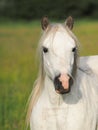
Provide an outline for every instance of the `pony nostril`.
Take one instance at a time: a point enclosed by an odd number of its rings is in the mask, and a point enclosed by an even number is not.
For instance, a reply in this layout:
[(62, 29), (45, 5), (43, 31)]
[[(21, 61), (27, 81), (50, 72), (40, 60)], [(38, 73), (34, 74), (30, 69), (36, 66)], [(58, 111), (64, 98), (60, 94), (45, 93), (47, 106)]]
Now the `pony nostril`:
[(73, 79), (70, 75), (69, 84), (71, 87), (73, 83)]
[(60, 74), (58, 75), (54, 78), (55, 83), (57, 81), (58, 81), (59, 78), (61, 74)]
[(60, 74), (54, 78), (54, 81), (55, 89), (58, 90), (60, 89), (61, 83), (59, 80)]
[(55, 79), (58, 79), (59, 78), (61, 74), (60, 74), (56, 76)]

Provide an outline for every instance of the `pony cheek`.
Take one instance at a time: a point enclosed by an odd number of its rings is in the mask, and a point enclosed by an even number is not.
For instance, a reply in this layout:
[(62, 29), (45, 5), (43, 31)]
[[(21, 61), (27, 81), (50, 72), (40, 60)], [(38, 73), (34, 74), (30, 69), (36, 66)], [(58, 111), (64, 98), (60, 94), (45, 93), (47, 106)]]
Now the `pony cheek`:
[(44, 70), (47, 75), (50, 79), (53, 79), (55, 75), (54, 76), (53, 68), (49, 62), (45, 62), (44, 65)]
[(69, 64), (69, 73), (71, 74), (73, 69), (74, 61), (74, 57), (72, 57)]
[(73, 66), (74, 62), (74, 56), (72, 56), (71, 61), (71, 66)]

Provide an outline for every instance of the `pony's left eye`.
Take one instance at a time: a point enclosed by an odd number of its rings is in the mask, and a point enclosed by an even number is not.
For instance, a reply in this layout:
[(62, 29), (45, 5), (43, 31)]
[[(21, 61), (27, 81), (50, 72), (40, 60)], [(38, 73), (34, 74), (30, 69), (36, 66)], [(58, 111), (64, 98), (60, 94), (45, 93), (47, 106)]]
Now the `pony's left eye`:
[(72, 52), (75, 52), (76, 51), (76, 47), (74, 47), (73, 49), (72, 47)]

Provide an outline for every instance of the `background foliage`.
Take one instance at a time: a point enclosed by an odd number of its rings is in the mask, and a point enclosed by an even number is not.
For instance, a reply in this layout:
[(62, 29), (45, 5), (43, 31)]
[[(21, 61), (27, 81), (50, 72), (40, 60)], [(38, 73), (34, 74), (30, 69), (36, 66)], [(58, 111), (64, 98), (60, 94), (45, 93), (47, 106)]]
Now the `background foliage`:
[(61, 18), (65, 18), (65, 16), (72, 15), (74, 17), (79, 17), (77, 18), (85, 17), (89, 17), (98, 18), (98, 1), (96, 0), (59, 0), (40, 0), (0, 0), (0, 16), (5, 17), (3, 18), (7, 17), (13, 19), (24, 19), (29, 20), (42, 17), (43, 15), (47, 15), (51, 17), (52, 18), (60, 19)]

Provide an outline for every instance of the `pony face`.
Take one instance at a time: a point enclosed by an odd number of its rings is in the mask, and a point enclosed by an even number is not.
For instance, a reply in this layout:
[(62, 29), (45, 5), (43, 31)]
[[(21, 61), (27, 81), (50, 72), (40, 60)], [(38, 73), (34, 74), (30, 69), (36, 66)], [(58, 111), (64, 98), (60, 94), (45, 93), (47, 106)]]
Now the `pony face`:
[(66, 28), (62, 25), (60, 24), (58, 24), (51, 27), (50, 28), (47, 33), (47, 34), (44, 39), (42, 43), (42, 50), (43, 62), (44, 70), (48, 77), (53, 81), (55, 88), (56, 92), (61, 94), (68, 93), (73, 82), (73, 74), (75, 67), (75, 56), (77, 49), (77, 47), (75, 41), (70, 35), (68, 29), (69, 28)]

